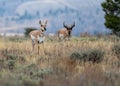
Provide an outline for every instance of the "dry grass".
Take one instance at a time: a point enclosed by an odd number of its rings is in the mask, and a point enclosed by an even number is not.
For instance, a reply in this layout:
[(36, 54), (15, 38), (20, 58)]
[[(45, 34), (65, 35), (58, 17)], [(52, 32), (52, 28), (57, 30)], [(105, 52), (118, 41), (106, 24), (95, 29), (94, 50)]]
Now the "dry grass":
[[(49, 39), (45, 42), (44, 47), (45, 45), (45, 54), (42, 52), (43, 48), (41, 44), (40, 47), (40, 53), (41, 54), (37, 55), (37, 46), (35, 50), (36, 50), (34, 54), (31, 54), (31, 42), (29, 39), (17, 38), (0, 38), (0, 82), (2, 86), (6, 86), (6, 84), (11, 84), (8, 86), (81, 86), (118, 86), (120, 85), (119, 80), (120, 82), (120, 60), (117, 59), (116, 55), (112, 52), (111, 47), (115, 44), (120, 44), (120, 41), (109, 40), (102, 38), (91, 37), (79, 38), (73, 37), (70, 41), (60, 42), (55, 41), (57, 40), (48, 41)], [(75, 61), (70, 59), (70, 55), (74, 52), (76, 52), (82, 50), (86, 50), (89, 49), (99, 49), (105, 51), (104, 59), (101, 63), (97, 64), (93, 64), (89, 62), (83, 63), (85, 64), (78, 62), (80, 61)]]

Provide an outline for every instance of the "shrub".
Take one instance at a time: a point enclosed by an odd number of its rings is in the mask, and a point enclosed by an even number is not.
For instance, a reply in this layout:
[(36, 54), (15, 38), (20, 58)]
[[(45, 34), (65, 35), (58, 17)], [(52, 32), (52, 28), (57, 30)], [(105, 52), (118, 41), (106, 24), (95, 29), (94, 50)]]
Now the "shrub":
[(120, 41), (120, 37), (113, 35), (107, 35), (103, 37), (102, 37), (104, 41), (108, 41), (115, 42), (119, 42)]
[(52, 73), (50, 69), (49, 68), (47, 69), (39, 69), (39, 71), (34, 72), (32, 75), (33, 78), (39, 79), (43, 79), (45, 75), (50, 74), (48, 73)]
[(85, 53), (81, 52), (82, 53), (78, 52), (75, 52), (71, 54), (70, 58), (74, 60), (79, 59), (81, 61), (85, 61), (85, 57), (86, 57)]
[(116, 36), (111, 36), (111, 38), (109, 37), (111, 41), (115, 42), (119, 42), (120, 41), (120, 37)]
[(26, 79), (22, 80), (22, 82), (23, 86), (38, 86), (38, 82), (34, 80), (29, 79)]
[(6, 54), (7, 58), (7, 60), (18, 60), (22, 62), (25, 62), (26, 60), (24, 56), (22, 56), (15, 54)]
[(16, 60), (18, 57), (16, 55), (10, 54), (5, 55), (7, 56), (7, 60)]
[(6, 64), (7, 64), (7, 65), (10, 70), (14, 69), (16, 65), (15, 66), (15, 61), (13, 60), (8, 60)]
[(117, 56), (118, 59), (120, 59), (120, 44), (115, 44), (112, 48), (113, 53)]
[(6, 43), (7, 41), (16, 42), (22, 42), (28, 39), (25, 37), (13, 36), (15, 37), (6, 37), (5, 39)]
[(94, 63), (98, 63), (102, 61), (103, 60), (104, 52), (98, 49), (92, 49), (88, 50), (79, 52), (75, 52), (71, 54), (70, 58), (76, 60), (85, 61), (83, 62), (90, 61)]
[(47, 68), (43, 69), (39, 68), (39, 66), (35, 64), (31, 64), (26, 66), (21, 70), (23, 71), (20, 71), (28, 76), (30, 76), (31, 79), (35, 79), (36, 80), (45, 78), (44, 77), (44, 76), (50, 73), (52, 73), (52, 70), (49, 68)]
[(88, 52), (88, 60), (93, 62), (97, 62), (98, 63), (102, 61), (104, 54), (104, 52), (100, 50), (96, 49), (95, 50), (89, 51)]
[(0, 71), (5, 68), (6, 68), (5, 61), (2, 59), (0, 59)]

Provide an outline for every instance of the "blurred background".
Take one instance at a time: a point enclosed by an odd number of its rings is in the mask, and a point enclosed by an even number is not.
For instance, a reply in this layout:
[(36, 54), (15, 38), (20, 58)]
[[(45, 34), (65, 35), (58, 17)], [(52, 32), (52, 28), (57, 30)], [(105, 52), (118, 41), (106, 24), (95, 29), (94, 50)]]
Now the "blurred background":
[(105, 15), (102, 9), (101, 4), (104, 0), (0, 0), (0, 35), (15, 35), (15, 34), (19, 35), (23, 35), (25, 31), (25, 28), (35, 28), (39, 29), (40, 27), (39, 23), (38, 23), (40, 19), (42, 20), (47, 19), (48, 21), (47, 29), (46, 33), (53, 34), (57, 33), (57, 31), (61, 28), (63, 28), (63, 22), (65, 21), (68, 25), (73, 23), (75, 20), (76, 25), (72, 33), (73, 35), (78, 36), (81, 34), (79, 33), (87, 32), (91, 34), (96, 34), (100, 33), (105, 34), (110, 31), (109, 30), (105, 28), (104, 23), (105, 22), (104, 15)]

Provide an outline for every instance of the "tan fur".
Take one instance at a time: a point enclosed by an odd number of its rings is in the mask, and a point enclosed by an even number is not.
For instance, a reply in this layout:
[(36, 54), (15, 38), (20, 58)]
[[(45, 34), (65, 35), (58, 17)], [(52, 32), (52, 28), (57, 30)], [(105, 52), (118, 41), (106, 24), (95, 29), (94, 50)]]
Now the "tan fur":
[(37, 38), (39, 36), (43, 36), (43, 33), (39, 30), (35, 30), (33, 31), (32, 31), (28, 34), (31, 36), (32, 35), (36, 37)]
[(58, 31), (58, 37), (60, 37), (60, 33), (61, 35), (62, 33), (64, 38), (68, 36), (69, 36), (68, 31), (66, 28), (64, 28)]
[(40, 39), (43, 39), (45, 30), (46, 30), (46, 27), (47, 21), (42, 21), (44, 22), (39, 21), (39, 23), (41, 26), (40, 30), (34, 30), (29, 33), (30, 39), (31, 37), (32, 45), (32, 53), (34, 50), (35, 43), (38, 47), (38, 55), (39, 53), (39, 43), (43, 43), (41, 44), (43, 44), (43, 50), (44, 52), (44, 46), (43, 41), (44, 43), (44, 39), (42, 42), (40, 42)]
[(63, 26), (66, 27), (61, 29), (58, 31), (58, 39), (59, 41), (67, 38), (68, 40), (71, 36), (71, 33), (72, 29), (75, 25), (75, 21), (72, 25), (67, 26), (69, 25), (65, 25), (65, 22), (63, 22)]

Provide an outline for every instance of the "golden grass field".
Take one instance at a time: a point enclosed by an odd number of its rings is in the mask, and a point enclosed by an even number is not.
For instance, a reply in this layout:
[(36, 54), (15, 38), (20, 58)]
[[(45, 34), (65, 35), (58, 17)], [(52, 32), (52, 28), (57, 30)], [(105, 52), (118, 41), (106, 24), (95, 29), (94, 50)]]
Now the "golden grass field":
[[(0, 37), (0, 86), (120, 86), (120, 60), (117, 56), (112, 50), (112, 47), (117, 44), (118, 46), (120, 43), (120, 37), (111, 36), (109, 37), (80, 37), (72, 37), (70, 41), (59, 42), (53, 38), (46, 39), (45, 44), (44, 42), (45, 55), (43, 52), (43, 48), (41, 44), (40, 47), (40, 53), (38, 56), (37, 51), (37, 46), (34, 54), (31, 54), (31, 42), (29, 38), (9, 37), (8, 38), (4, 37)], [(98, 49), (105, 52), (102, 62), (98, 63), (86, 62), (81, 62), (78, 60), (74, 60), (70, 59), (71, 54), (75, 52), (78, 52), (86, 50), (90, 50), (91, 49)]]

